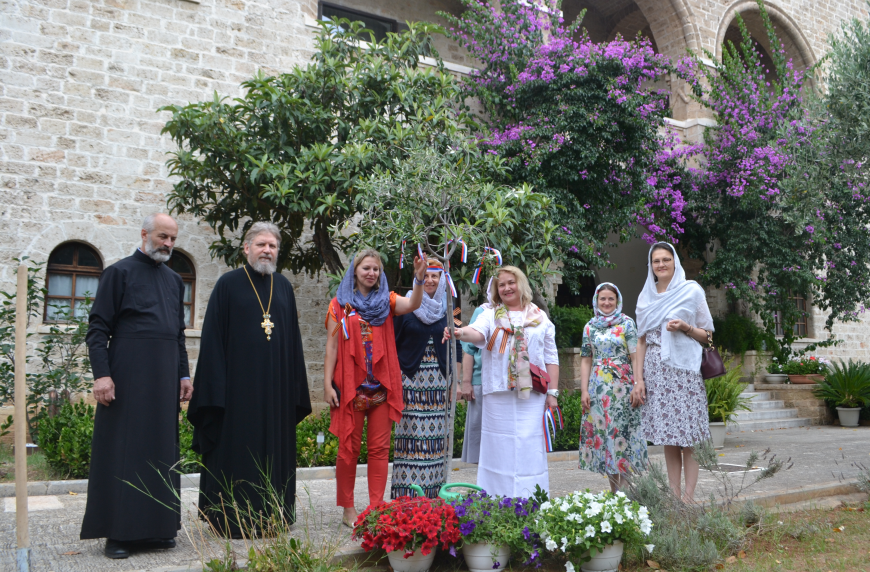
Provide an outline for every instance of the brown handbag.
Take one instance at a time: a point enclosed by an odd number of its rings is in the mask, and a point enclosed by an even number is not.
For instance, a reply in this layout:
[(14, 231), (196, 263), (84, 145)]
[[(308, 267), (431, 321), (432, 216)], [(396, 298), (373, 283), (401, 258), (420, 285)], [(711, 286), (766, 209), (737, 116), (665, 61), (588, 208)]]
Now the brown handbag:
[(707, 331), (707, 345), (702, 346), (702, 358), (700, 370), (702, 378), (706, 380), (724, 375), (726, 371), (723, 361), (718, 351), (713, 345), (711, 332)]
[(547, 394), (550, 381), (550, 377), (547, 371), (533, 364), (530, 364), (530, 370), (532, 381), (532, 390), (542, 394)]

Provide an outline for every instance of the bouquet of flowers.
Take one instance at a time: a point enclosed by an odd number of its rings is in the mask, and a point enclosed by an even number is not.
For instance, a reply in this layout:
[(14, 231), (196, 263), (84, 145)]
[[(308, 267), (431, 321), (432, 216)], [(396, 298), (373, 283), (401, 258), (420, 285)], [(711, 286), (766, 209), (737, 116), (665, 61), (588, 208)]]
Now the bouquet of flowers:
[(782, 366), (782, 373), (790, 375), (806, 375), (823, 374), (827, 373), (827, 369), (831, 362), (825, 358), (803, 355), (805, 356), (797, 356), (791, 359)]
[(587, 488), (586, 492), (575, 492), (563, 497), (558, 497), (542, 504), (535, 518), (534, 527), (549, 552), (563, 552), (568, 560), (566, 566), (567, 572), (573, 572), (575, 563), (583, 563), (590, 559), (592, 550), (600, 551), (617, 541), (629, 542), (641, 539), (649, 534), (653, 525), (649, 518), (647, 509), (635, 501), (631, 501), (621, 492), (592, 494)]
[(442, 548), (452, 550), (460, 538), (459, 523), (453, 507), (441, 499), (431, 499), (424, 497), (413, 498), (405, 496), (380, 505), (368, 507), (357, 519), (354, 529), (353, 538), (362, 540), (362, 548), (367, 551), (382, 547), (386, 552), (405, 551), (404, 558), (411, 557), (417, 549), (421, 549), (422, 555), (428, 555), (440, 543)]
[(531, 518), (538, 509), (538, 503), (533, 499), (490, 496), (483, 490), (469, 495), (459, 500), (451, 502), (459, 522), (460, 533), (465, 544), (487, 543), (495, 546), (506, 545), (510, 548), (512, 553), (521, 553), (534, 554), (525, 565), (531, 564), (538, 556), (534, 550), (533, 540), (528, 526), (531, 522)]

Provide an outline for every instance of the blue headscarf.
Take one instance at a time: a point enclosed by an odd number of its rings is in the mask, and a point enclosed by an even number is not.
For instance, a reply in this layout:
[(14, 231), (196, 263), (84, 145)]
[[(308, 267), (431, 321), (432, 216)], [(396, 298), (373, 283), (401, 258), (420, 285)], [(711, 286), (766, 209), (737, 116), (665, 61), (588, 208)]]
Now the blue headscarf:
[(381, 267), (378, 285), (365, 296), (361, 295), (359, 291), (354, 288), (355, 264), (350, 264), (337, 290), (336, 297), (339, 304), (343, 307), (349, 303), (357, 312), (359, 317), (373, 326), (380, 326), (386, 321), (390, 313), (390, 292), (386, 276)]

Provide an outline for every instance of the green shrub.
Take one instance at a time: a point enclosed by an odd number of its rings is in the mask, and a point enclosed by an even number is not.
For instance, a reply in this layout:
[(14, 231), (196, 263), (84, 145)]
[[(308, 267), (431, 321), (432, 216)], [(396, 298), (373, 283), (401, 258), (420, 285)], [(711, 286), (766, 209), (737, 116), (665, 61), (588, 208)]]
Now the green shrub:
[(178, 471), (183, 474), (198, 473), (201, 469), (201, 456), (191, 449), (193, 436), (193, 427), (187, 417), (187, 412), (186, 410), (181, 413), (179, 425), (180, 461), (177, 467)]
[(850, 359), (848, 363), (832, 363), (825, 377), (812, 392), (816, 397), (824, 400), (828, 406), (852, 408), (865, 407), (870, 405), (870, 365), (859, 362), (855, 362)]
[(564, 429), (558, 430), (554, 444), (554, 451), (574, 451), (579, 449), (579, 439), (583, 414), (581, 394), (578, 390), (577, 392), (560, 392), (558, 399), (558, 403), (563, 415), (564, 421)]
[(723, 318), (714, 318), (714, 344), (733, 354), (741, 355), (748, 351), (776, 351), (778, 347), (775, 337), (766, 332), (751, 319), (732, 312)]
[(88, 477), (95, 412), (94, 407), (83, 402), (72, 403), (64, 403), (55, 417), (43, 417), (40, 421), (40, 445), (50, 466), (67, 478), (82, 479)]
[(734, 367), (734, 358), (725, 361), (726, 373), (718, 377), (704, 380), (707, 398), (709, 421), (714, 422), (730, 422), (739, 410), (750, 410), (749, 405), (750, 399), (741, 395), (747, 384), (740, 382), (741, 372), (740, 367)]
[(580, 347), (582, 340), (584, 326), (594, 315), (592, 308), (584, 306), (576, 307), (564, 307), (553, 305), (550, 309), (550, 319), (554, 323), (556, 332), (556, 344), (558, 348), (573, 347)]

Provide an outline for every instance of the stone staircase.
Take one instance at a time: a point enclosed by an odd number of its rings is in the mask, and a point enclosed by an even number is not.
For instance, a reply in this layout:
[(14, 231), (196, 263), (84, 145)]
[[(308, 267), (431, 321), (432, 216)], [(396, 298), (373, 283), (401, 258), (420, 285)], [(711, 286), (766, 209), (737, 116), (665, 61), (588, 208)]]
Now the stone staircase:
[(751, 398), (751, 411), (738, 411), (734, 422), (728, 425), (728, 433), (735, 433), (741, 431), (755, 431), (771, 429), (781, 429), (807, 426), (816, 424), (813, 419), (799, 416), (799, 411), (795, 408), (786, 408), (784, 400), (775, 399), (772, 391), (755, 391), (753, 384), (749, 384), (742, 394)]

